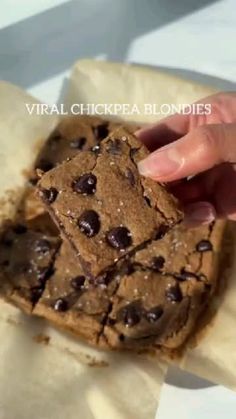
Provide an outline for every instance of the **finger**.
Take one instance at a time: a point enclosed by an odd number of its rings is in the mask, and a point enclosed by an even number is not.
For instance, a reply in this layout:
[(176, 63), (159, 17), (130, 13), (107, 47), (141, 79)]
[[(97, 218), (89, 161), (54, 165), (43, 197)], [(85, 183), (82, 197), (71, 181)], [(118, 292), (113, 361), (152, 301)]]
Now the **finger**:
[(211, 201), (215, 207), (218, 215), (220, 217), (232, 219), (235, 219), (236, 211), (236, 165), (229, 165), (225, 164), (220, 166), (222, 167), (212, 169), (209, 173), (206, 178), (206, 186), (208, 195)]
[(197, 128), (190, 132), (182, 138), (152, 153), (138, 164), (141, 175), (149, 177), (162, 182), (168, 182), (197, 174), (207, 170), (223, 162), (236, 162), (236, 124), (223, 124), (219, 125), (205, 125)]
[(152, 151), (172, 142), (175, 141), (184, 135), (189, 131), (199, 126), (207, 124), (228, 123), (236, 122), (236, 92), (223, 93), (223, 92), (203, 98), (193, 104), (193, 108), (197, 104), (210, 104), (210, 112), (204, 113), (203, 114), (192, 111), (189, 115), (185, 114), (175, 114), (164, 118), (158, 123), (146, 126), (139, 130), (135, 133), (142, 142)]
[(181, 114), (175, 114), (162, 120), (157, 124), (153, 124), (138, 130), (135, 134), (146, 146), (150, 151), (152, 151), (172, 142), (180, 138), (187, 133), (189, 124), (189, 116)]
[(223, 164), (213, 168), (195, 177), (188, 181), (179, 182), (168, 189), (178, 198), (184, 207), (189, 206), (189, 204), (197, 204), (202, 201), (207, 201), (214, 207), (217, 214), (217, 217), (235, 220), (236, 212), (236, 165), (228, 164)]

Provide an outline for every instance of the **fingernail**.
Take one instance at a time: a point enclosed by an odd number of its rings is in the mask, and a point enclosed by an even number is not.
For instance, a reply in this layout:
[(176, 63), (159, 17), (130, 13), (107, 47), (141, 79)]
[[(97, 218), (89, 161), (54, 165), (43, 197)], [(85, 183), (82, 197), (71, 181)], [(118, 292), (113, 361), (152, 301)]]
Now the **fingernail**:
[(138, 164), (138, 168), (141, 175), (148, 177), (152, 177), (156, 179), (164, 176), (168, 176), (173, 174), (179, 170), (184, 164), (184, 159), (179, 153), (176, 148), (170, 147), (170, 145), (165, 147), (165, 150), (159, 151), (153, 153), (145, 159), (140, 161)]
[(191, 225), (200, 224), (208, 224), (216, 219), (216, 212), (214, 208), (210, 203), (206, 202), (199, 202), (195, 204), (190, 204), (185, 210), (185, 224)]

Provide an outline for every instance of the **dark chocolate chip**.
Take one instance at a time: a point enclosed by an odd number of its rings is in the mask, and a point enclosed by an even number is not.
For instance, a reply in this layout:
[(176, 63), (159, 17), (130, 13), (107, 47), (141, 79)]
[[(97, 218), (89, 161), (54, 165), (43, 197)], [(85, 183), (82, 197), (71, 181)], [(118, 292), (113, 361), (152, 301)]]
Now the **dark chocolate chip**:
[(166, 296), (167, 300), (171, 301), (172, 302), (178, 302), (182, 301), (183, 298), (181, 290), (179, 286), (178, 285), (170, 287), (166, 291)]
[(72, 182), (72, 188), (75, 192), (85, 194), (94, 194), (96, 190), (96, 186), (97, 180), (96, 176), (91, 173), (86, 173), (82, 175), (77, 179)]
[(92, 237), (96, 235), (99, 232), (100, 228), (100, 220), (98, 214), (93, 210), (85, 210), (81, 215), (78, 220), (78, 225), (80, 229), (80, 231), (88, 237)]
[(212, 251), (213, 249), (212, 243), (208, 240), (204, 240), (204, 239), (200, 241), (196, 246), (196, 250), (199, 252), (201, 252)]
[(130, 168), (127, 168), (126, 171), (125, 175), (129, 182), (132, 187), (135, 185), (136, 181), (135, 182), (135, 177), (133, 173)]
[(37, 166), (37, 168), (45, 172), (49, 171), (50, 170), (54, 167), (53, 163), (48, 160), (47, 160), (43, 158), (42, 158), (36, 166)]
[(106, 123), (104, 123), (92, 128), (96, 139), (99, 141), (100, 141), (107, 137), (109, 133), (108, 126), (108, 124)]
[(107, 142), (107, 146), (106, 148), (109, 154), (116, 155), (120, 155), (122, 150), (122, 144), (120, 140), (119, 139), (115, 139), (111, 140), (111, 139)]
[(81, 275), (80, 274), (79, 276), (72, 278), (70, 282), (72, 288), (76, 290), (81, 290), (83, 288), (85, 280), (85, 276)]
[(21, 224), (17, 224), (17, 225), (13, 227), (13, 231), (17, 234), (19, 235), (24, 234), (27, 232), (27, 227), (25, 225)]
[(154, 323), (162, 316), (163, 312), (163, 310), (161, 306), (157, 306), (147, 311), (145, 316), (149, 323)]
[(44, 188), (40, 189), (39, 194), (45, 203), (50, 204), (54, 202), (56, 200), (58, 193), (57, 189), (53, 187), (47, 189)]
[(32, 304), (36, 304), (41, 296), (44, 290), (42, 287), (33, 287), (35, 288), (31, 288), (30, 293), (30, 299), (32, 303)]
[(137, 306), (131, 303), (132, 304), (128, 305), (122, 309), (122, 313), (123, 323), (128, 327), (132, 327), (139, 323), (141, 318), (141, 314), (138, 309)]
[(67, 310), (68, 308), (68, 304), (66, 300), (62, 298), (58, 298), (55, 302), (53, 306), (53, 307), (55, 311), (63, 312)]
[(86, 142), (86, 138), (85, 137), (81, 137), (70, 141), (70, 148), (75, 149), (81, 150), (84, 146)]
[(131, 158), (138, 152), (139, 148), (131, 148), (130, 153)]
[(117, 249), (124, 249), (132, 244), (131, 234), (129, 230), (125, 227), (119, 226), (121, 227), (116, 227), (112, 229), (108, 232), (106, 237), (109, 244), (113, 247)]
[(51, 243), (46, 239), (39, 239), (35, 242), (34, 249), (37, 253), (44, 254), (48, 253), (50, 251), (51, 247)]
[(198, 279), (198, 275), (193, 272), (186, 271), (183, 267), (180, 272), (181, 273), (178, 273), (174, 274), (174, 277), (180, 281), (184, 281), (194, 279)]
[(156, 271), (159, 272), (163, 268), (165, 261), (164, 257), (160, 255), (160, 256), (153, 257), (151, 261), (151, 268)]

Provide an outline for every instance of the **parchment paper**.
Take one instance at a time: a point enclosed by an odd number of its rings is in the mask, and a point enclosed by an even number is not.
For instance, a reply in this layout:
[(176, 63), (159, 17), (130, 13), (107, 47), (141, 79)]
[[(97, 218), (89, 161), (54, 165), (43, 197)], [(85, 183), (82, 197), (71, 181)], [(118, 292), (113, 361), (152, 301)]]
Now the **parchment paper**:
[[(143, 419), (155, 417), (161, 387), (167, 368), (166, 364), (155, 359), (137, 355), (106, 353), (91, 348), (67, 335), (58, 332), (39, 319), (27, 317), (14, 307), (0, 301), (0, 419)], [(1, 216), (0, 223), (6, 218), (12, 217), (16, 209), (16, 205), (24, 192), (25, 174), (30, 170), (39, 148), (45, 138), (57, 119), (28, 114), (24, 103), (37, 103), (37, 101), (15, 86), (2, 82), (0, 86), (0, 148), (1, 177), (0, 182)]]
[[(187, 81), (152, 69), (139, 66), (132, 66), (114, 63), (96, 62), (89, 60), (82, 60), (74, 65), (65, 100), (68, 107), (79, 99), (80, 103), (125, 103), (142, 105), (144, 103), (172, 103), (176, 104), (191, 103), (216, 92), (216, 89)], [(228, 280), (228, 287), (217, 315), (195, 349), (189, 349), (181, 361), (176, 361), (181, 367), (202, 377), (230, 388), (236, 391), (236, 249), (235, 251), (235, 262)], [(160, 116), (138, 116), (137, 120), (143, 122), (155, 122)], [(234, 236), (236, 239), (236, 228), (234, 227)]]
[(29, 116), (25, 103), (31, 104), (39, 102), (17, 87), (5, 82), (0, 81), (0, 166), (1, 170), (0, 183), (0, 222), (5, 218), (14, 216), (15, 210), (22, 195), (22, 189), (24, 186), (26, 178), (25, 174), (32, 166), (38, 149), (40, 145), (52, 128), (56, 121), (55, 116), (40, 116), (35, 113)]
[[(124, 104), (137, 105), (139, 109), (143, 109), (143, 104), (147, 103), (160, 105), (163, 104), (172, 104), (177, 105), (190, 104), (204, 97), (216, 92), (216, 89), (196, 83), (150, 68), (142, 66), (114, 63), (110, 63), (103, 61), (85, 60), (81, 60), (74, 65), (64, 101), (69, 111), (71, 105), (75, 103), (114, 104)], [(143, 123), (154, 122), (164, 117), (160, 115), (127, 115), (123, 114), (122, 119), (129, 121), (135, 121)]]

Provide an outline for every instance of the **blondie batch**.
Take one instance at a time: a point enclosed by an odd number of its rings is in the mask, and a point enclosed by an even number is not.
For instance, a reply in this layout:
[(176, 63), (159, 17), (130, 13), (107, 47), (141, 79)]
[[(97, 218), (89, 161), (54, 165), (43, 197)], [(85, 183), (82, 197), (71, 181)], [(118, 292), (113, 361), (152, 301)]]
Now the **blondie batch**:
[[(38, 184), (38, 195), (54, 221), (50, 219), (38, 199), (31, 200), (36, 186), (32, 186), (22, 205), (20, 224), (5, 225), (0, 238), (1, 296), (26, 311), (45, 318), (62, 328), (71, 331), (91, 344), (113, 349), (167, 349), (180, 347), (194, 329), (196, 322), (214, 294), (217, 281), (220, 250), (225, 226), (222, 221), (188, 231), (182, 224), (174, 226), (182, 216), (173, 197), (167, 193), (163, 186), (140, 176), (137, 169), (137, 162), (149, 153), (132, 134), (136, 127), (120, 128), (115, 124), (93, 117), (70, 117), (62, 121), (50, 136), (37, 159), (35, 167), (39, 169), (42, 176)], [(35, 177), (31, 177), (31, 184), (35, 184)]]

